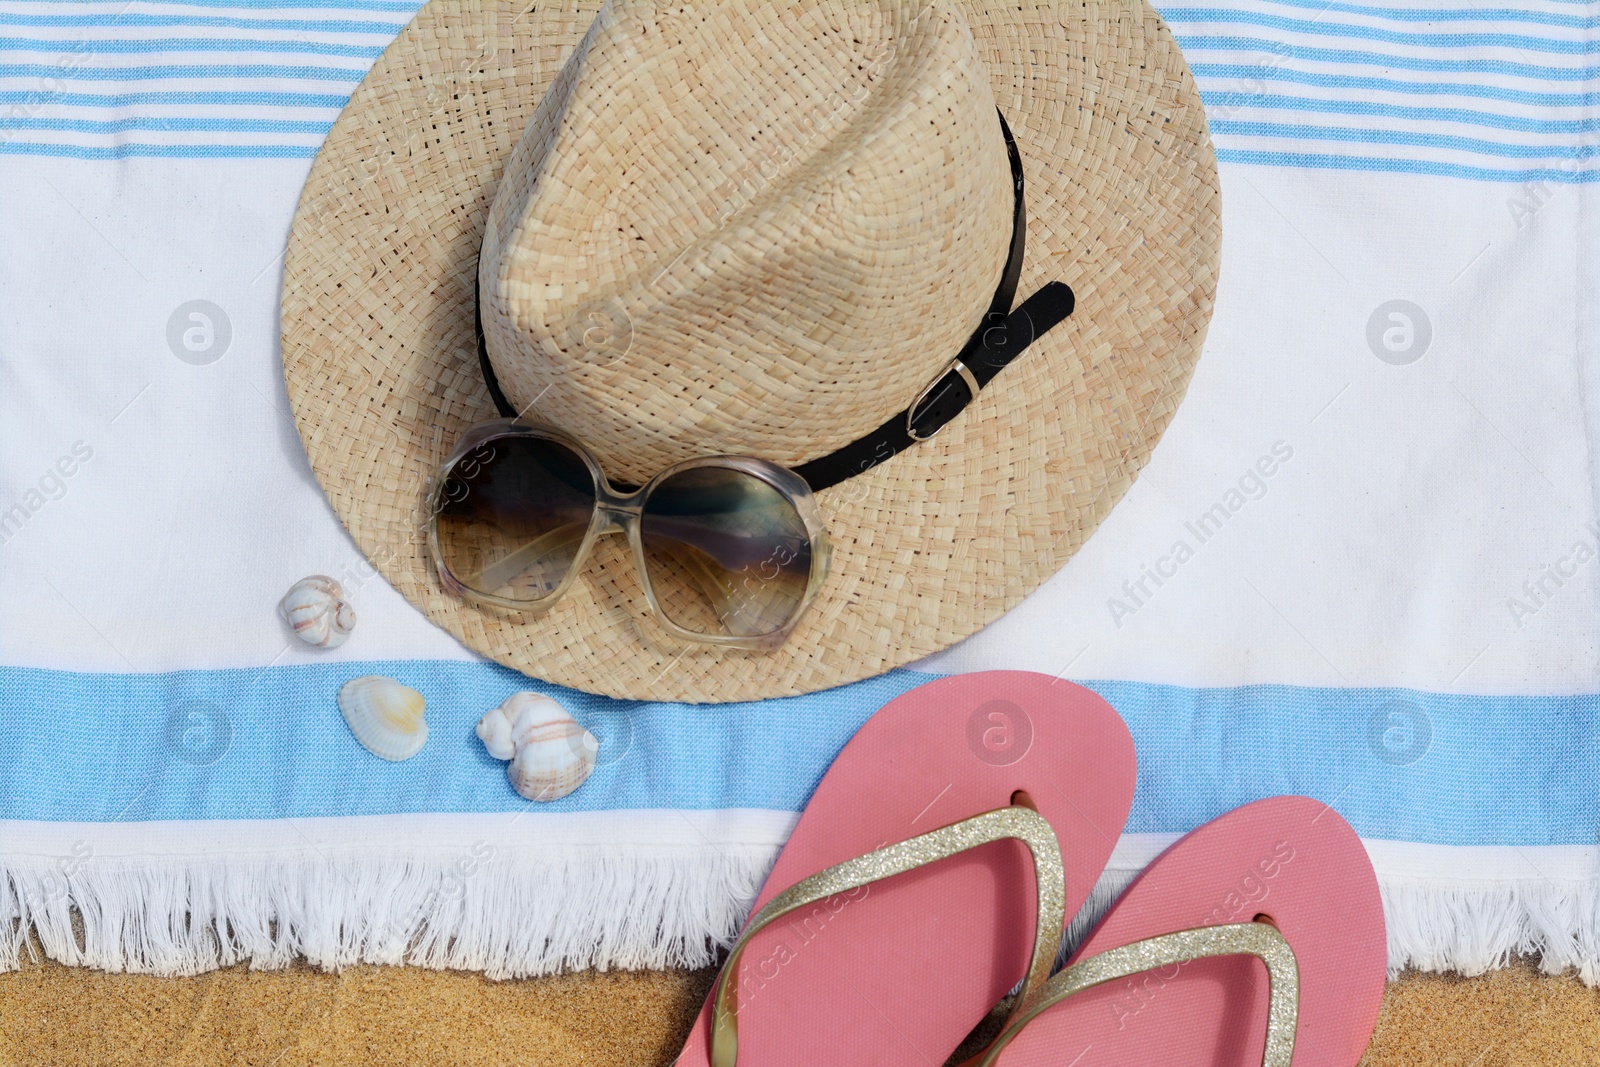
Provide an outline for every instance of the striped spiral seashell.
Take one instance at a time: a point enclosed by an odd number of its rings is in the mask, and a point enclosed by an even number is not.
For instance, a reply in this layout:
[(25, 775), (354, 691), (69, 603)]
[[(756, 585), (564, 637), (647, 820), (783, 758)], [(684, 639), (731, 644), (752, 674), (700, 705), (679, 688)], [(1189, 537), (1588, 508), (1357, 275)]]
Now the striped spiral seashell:
[(511, 694), (500, 706), (483, 715), (475, 731), (492, 757), (510, 761), (506, 772), (514, 789), (525, 798), (536, 801), (551, 801), (568, 795), (584, 783), (596, 764), (599, 742), (556, 701), (541, 694), (525, 691)]
[(332, 648), (342, 645), (355, 626), (355, 614), (338, 582), (327, 576), (313, 575), (296, 582), (279, 602), (279, 612), (300, 640), (317, 647)]

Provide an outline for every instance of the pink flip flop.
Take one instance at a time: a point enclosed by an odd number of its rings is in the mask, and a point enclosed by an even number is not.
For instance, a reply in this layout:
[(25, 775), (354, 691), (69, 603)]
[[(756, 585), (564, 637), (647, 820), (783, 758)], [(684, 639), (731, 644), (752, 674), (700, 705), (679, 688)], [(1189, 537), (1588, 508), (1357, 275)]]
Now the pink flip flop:
[(1264, 1063), (1352, 1067), (1364, 1053), (1379, 1009), (1386, 975), (1385, 924), (1377, 882), (1365, 849), (1350, 826), (1326, 805), (1302, 796), (1261, 799), (1222, 816), (1181, 838), (1141, 873), (1027, 1010), (1018, 1014), (981, 1060), (985, 1067), (1078, 1067), (1157, 1063), (1170, 1067), (1255, 1067)]
[(889, 1067), (943, 1063), (973, 1028), (1026, 975), (1036, 989), (1047, 973), (1065, 916), (1073, 915), (1094, 885), (1127, 818), (1135, 782), (1135, 755), (1130, 735), (1116, 711), (1092, 691), (1042, 675), (1023, 672), (986, 672), (942, 678), (908, 692), (881, 708), (847, 744), (821, 781), (762, 888), (751, 919), (677, 1062), (688, 1067), (742, 1063), (773, 1067), (859, 1064)]

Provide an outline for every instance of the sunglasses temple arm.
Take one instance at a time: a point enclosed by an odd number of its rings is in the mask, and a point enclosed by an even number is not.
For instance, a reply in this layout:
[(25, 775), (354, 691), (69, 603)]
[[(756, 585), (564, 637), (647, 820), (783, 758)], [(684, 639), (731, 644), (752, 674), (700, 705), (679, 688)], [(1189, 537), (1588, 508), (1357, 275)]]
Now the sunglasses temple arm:
[[(581, 541), (588, 531), (588, 525), (575, 523), (557, 528), (513, 550), (475, 575), (463, 575), (463, 580), (474, 589), (497, 590), (534, 562), (558, 550)], [(713, 604), (718, 616), (732, 630), (737, 631), (739, 622), (747, 613), (740, 604), (741, 592), (738, 582), (727, 577), (728, 571), (708, 565), (697, 551), (681, 545), (672, 555), (693, 577)], [(745, 596), (756, 596), (755, 591), (745, 589)]]
[(575, 523), (559, 527), (530, 541), (485, 567), (477, 575), (464, 576), (463, 580), (471, 587), (488, 591), (498, 589), (534, 562), (557, 550), (582, 541), (589, 528), (588, 523)]
[[(751, 614), (748, 610), (748, 601), (758, 595), (746, 582), (742, 594), (738, 582), (729, 578), (729, 574), (743, 574), (708, 565), (697, 548), (680, 543), (669, 554), (696, 579), (702, 590), (712, 602), (718, 616), (732, 633), (740, 633), (740, 626)], [(760, 626), (764, 614), (758, 611), (754, 616)]]
[(668, 548), (668, 554), (693, 577), (713, 604), (721, 618), (727, 618), (731, 610), (732, 596), (736, 590), (735, 584), (721, 577), (717, 570), (706, 564), (698, 551), (680, 543)]

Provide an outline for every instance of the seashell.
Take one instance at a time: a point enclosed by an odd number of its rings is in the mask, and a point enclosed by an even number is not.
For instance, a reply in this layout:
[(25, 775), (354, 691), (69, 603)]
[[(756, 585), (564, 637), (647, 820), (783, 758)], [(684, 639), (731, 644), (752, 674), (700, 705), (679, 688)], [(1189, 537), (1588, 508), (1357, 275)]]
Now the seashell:
[(512, 723), (502, 705), (485, 714), (477, 725), (475, 731), (478, 737), (483, 741), (488, 752), (494, 759), (509, 760), (515, 757), (515, 747), (511, 739)]
[(371, 753), (383, 759), (396, 762), (410, 758), (422, 748), (428, 738), (428, 727), (424, 718), (425, 700), (421, 694), (387, 677), (370, 675), (352, 679), (341, 688), (338, 695), (338, 706), (353, 735)]
[(596, 764), (599, 741), (585, 729), (554, 699), (527, 691), (512, 694), (501, 705), (484, 715), (475, 729), (490, 755), (510, 762), (506, 771), (513, 787), (521, 796), (534, 801), (551, 801), (570, 794), (584, 783)]
[(312, 575), (294, 584), (278, 604), (278, 611), (301, 640), (316, 647), (335, 648), (343, 644), (355, 626), (356, 618), (352, 607), (344, 598), (344, 593), (338, 582), (328, 576)]

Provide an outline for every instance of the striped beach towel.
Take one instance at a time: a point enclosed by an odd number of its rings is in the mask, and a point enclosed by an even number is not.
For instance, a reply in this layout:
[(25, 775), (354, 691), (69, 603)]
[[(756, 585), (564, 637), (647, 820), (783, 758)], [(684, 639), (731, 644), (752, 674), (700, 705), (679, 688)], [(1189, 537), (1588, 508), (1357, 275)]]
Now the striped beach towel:
[[(1129, 495), (1064, 570), (1006, 618), (918, 668), (803, 697), (732, 706), (631, 704), (548, 688), (601, 740), (601, 765), (578, 793), (537, 808), (516, 797), (471, 730), (480, 714), (529, 681), (465, 652), (380, 580), (345, 536), (312, 477), (290, 418), (277, 349), (279, 278), (287, 232), (311, 158), (354, 86), (419, 5), (413, 0), (74, 0), (0, 0), (0, 920), (0, 966), (15, 965), (32, 928), (48, 955), (73, 963), (177, 975), (236, 961), (407, 962), (525, 976), (565, 967), (703, 964), (735, 927), (814, 784), (847, 738), (883, 702), (934, 673), (1021, 667), (1083, 682), (1105, 695), (1132, 727), (1141, 765), (1133, 813), (1091, 911), (1178, 834), (1243, 801), (1284, 792), (1314, 796), (1347, 818), (1366, 841), (1386, 897), (1392, 965), (1479, 971), (1525, 951), (1600, 980), (1600, 557), (1595, 450), (1600, 441), (1600, 60), (1600, 7), (1566, 0), (1520, 0), (1501, 7), (1308, 0), (1160, 3), (1202, 90), (1220, 162), (1225, 238), (1216, 315), (1187, 399)], [(339, 685), (362, 674), (392, 675), (426, 694), (432, 737), (414, 760), (380, 765), (355, 746), (334, 706)], [(297, 645), (273, 610), (290, 583), (316, 572), (340, 579), (361, 618), (350, 642), (324, 654)]]

